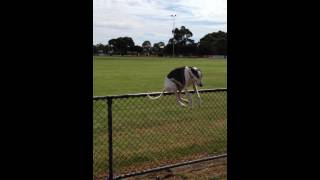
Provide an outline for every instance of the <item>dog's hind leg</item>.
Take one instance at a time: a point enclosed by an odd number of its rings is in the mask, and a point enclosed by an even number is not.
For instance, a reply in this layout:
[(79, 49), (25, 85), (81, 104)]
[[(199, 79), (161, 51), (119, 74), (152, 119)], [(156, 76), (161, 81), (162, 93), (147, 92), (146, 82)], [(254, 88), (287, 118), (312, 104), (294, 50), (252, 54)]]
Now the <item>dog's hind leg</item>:
[(189, 93), (187, 89), (185, 89), (185, 93), (187, 96), (189, 100), (190, 106), (192, 109), (193, 107), (193, 103), (192, 100), (193, 102), (191, 94)]
[(180, 100), (186, 103), (190, 103), (189, 102), (188, 100), (181, 97), (181, 90), (179, 90), (178, 95)]
[(181, 101), (180, 97), (180, 93), (176, 91), (175, 90), (176, 101), (180, 106), (185, 107), (187, 106), (182, 102)]

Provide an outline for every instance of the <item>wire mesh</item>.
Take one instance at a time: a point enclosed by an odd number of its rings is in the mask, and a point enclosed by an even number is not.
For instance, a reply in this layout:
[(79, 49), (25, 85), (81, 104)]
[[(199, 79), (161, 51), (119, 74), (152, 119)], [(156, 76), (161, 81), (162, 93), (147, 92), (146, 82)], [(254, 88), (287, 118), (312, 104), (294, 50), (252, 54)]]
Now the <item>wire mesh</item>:
[[(220, 154), (226, 153), (227, 149), (227, 89), (219, 91), (215, 91), (199, 92), (203, 102), (200, 107), (197, 96), (193, 94), (193, 108), (180, 107), (177, 103), (174, 95), (167, 95), (156, 100), (152, 100), (143, 95), (139, 96), (128, 96), (120, 98), (114, 97), (112, 106), (113, 156), (113, 172), (115, 176), (144, 170), (175, 163), (193, 160)], [(105, 177), (108, 172), (108, 141), (107, 112), (107, 104), (105, 99), (96, 99), (94, 102), (94, 143), (93, 148), (94, 162), (93, 166), (94, 172), (94, 178)]]

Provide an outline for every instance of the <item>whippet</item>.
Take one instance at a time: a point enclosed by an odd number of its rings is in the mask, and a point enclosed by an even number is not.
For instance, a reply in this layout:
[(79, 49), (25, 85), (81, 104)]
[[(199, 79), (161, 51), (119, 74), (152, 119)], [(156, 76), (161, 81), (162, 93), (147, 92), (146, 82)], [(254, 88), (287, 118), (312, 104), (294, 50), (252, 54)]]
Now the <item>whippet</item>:
[[(164, 84), (164, 88), (160, 95), (156, 97), (152, 97), (149, 95), (147, 96), (151, 99), (156, 99), (160, 98), (165, 91), (168, 92), (174, 92), (175, 94), (177, 103), (181, 106), (184, 107), (187, 105), (182, 102), (189, 103), (190, 103), (190, 107), (193, 107), (192, 98), (191, 94), (188, 92), (187, 88), (192, 85), (194, 90), (197, 94), (199, 101), (200, 106), (202, 102), (202, 101), (198, 91), (197, 86), (203, 87), (202, 80), (203, 73), (196, 67), (190, 67), (186, 66), (182, 67), (179, 67), (173, 70), (165, 77)], [(183, 89), (188, 98), (188, 100), (181, 98), (181, 93)]]

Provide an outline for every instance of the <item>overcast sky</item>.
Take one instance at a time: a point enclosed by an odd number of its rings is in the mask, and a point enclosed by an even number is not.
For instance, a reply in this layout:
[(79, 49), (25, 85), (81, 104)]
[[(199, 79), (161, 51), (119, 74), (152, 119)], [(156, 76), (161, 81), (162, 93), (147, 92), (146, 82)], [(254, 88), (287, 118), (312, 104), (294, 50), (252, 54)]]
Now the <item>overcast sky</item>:
[(100, 43), (107, 44), (110, 39), (127, 36), (132, 38), (136, 45), (141, 45), (145, 40), (149, 40), (153, 46), (153, 44), (161, 41), (167, 44), (168, 40), (172, 37), (173, 19), (170, 15), (172, 14), (176, 14), (175, 21), (175, 27), (179, 27), (184, 26), (190, 30), (194, 35), (190, 38), (197, 42), (205, 35), (212, 32), (217, 32), (218, 30), (227, 31), (227, 0), (93, 0), (93, 43), (96, 44)]

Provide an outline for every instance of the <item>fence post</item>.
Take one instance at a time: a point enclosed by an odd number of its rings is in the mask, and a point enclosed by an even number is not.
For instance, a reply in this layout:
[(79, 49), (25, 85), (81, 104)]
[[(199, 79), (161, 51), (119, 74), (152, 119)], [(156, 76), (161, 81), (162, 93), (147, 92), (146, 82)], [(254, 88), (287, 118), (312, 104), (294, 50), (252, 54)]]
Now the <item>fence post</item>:
[(108, 109), (108, 139), (109, 159), (109, 174), (107, 179), (112, 180), (113, 178), (113, 151), (112, 134), (112, 97), (108, 97), (107, 99)]

